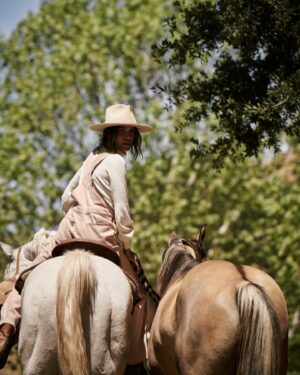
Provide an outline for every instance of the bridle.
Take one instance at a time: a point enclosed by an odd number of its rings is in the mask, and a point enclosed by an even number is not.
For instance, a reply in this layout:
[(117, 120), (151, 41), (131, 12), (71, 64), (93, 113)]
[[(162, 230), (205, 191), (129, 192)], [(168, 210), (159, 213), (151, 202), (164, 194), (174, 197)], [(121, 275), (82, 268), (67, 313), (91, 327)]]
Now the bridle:
[(19, 247), (17, 251), (16, 262), (16, 267), (15, 276), (18, 275), (20, 267), (20, 261), (21, 247)]

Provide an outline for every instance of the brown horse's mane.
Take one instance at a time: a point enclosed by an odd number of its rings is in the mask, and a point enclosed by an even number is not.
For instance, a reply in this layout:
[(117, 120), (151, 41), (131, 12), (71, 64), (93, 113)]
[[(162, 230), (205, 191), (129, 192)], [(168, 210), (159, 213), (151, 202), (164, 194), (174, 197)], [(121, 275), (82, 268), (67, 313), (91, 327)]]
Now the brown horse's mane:
[(184, 277), (190, 270), (203, 261), (203, 259), (198, 257), (194, 258), (191, 254), (186, 251), (182, 245), (173, 244), (166, 249), (164, 253), (163, 263), (162, 263), (158, 277), (157, 284), (157, 290), (160, 296), (162, 297), (169, 285), (179, 279)]

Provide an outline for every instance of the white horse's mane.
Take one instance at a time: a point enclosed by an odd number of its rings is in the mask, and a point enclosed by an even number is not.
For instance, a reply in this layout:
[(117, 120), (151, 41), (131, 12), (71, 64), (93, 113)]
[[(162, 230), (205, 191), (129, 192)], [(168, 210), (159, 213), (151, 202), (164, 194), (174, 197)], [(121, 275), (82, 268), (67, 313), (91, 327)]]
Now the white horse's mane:
[(20, 248), (19, 261), (19, 265), (20, 269), (23, 269), (30, 265), (30, 263), (36, 258), (39, 253), (45, 249), (45, 248), (52, 240), (56, 233), (56, 231), (50, 231), (43, 228), (36, 232), (32, 240), (18, 248), (14, 249), (11, 257), (11, 261), (6, 267), (4, 273), (4, 280), (14, 276), (16, 272), (17, 268), (17, 264), (18, 252)]
[(32, 240), (24, 245), (23, 245), (21, 250), (23, 253), (25, 258), (31, 261), (33, 261), (37, 256), (40, 252), (42, 252), (52, 239), (56, 233), (56, 231), (52, 231), (46, 230), (42, 228), (37, 232), (36, 232)]

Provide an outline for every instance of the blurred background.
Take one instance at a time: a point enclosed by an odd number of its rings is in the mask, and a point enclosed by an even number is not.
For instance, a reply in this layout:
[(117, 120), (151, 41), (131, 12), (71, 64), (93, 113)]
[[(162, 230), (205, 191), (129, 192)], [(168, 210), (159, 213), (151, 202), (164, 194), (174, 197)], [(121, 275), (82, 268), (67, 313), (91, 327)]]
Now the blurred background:
[[(128, 180), (131, 209), (135, 224), (135, 236), (133, 248), (140, 256), (147, 275), (154, 286), (161, 261), (161, 254), (173, 229), (182, 237), (196, 237), (200, 223), (207, 223), (206, 249), (211, 259), (225, 259), (262, 268), (276, 280), (285, 294), (290, 320), (289, 343), (289, 375), (300, 375), (300, 230), (299, 92), (300, 82), (299, 64), (300, 6), (296, 1), (244, 1), (96, 0), (0, 0), (0, 241), (18, 246), (29, 241), (40, 228), (55, 229), (61, 220), (60, 197), (69, 180), (98, 140), (88, 127), (93, 122), (103, 120), (106, 107), (117, 102), (132, 105), (138, 121), (152, 125), (156, 131), (144, 137), (143, 158), (133, 163), (128, 157)], [(1, 375), (22, 374), (15, 349)], [(1, 278), (8, 259), (1, 252), (0, 256)]]

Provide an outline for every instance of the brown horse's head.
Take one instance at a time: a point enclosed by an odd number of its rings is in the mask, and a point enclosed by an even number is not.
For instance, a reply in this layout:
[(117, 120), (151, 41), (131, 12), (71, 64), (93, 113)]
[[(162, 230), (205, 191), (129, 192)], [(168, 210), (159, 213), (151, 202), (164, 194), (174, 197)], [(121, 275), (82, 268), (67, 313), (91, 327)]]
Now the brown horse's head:
[(160, 269), (157, 286), (158, 293), (162, 296), (172, 283), (186, 275), (186, 273), (198, 264), (202, 262), (206, 259), (206, 255), (203, 246), (205, 236), (206, 224), (202, 224), (196, 239), (197, 240), (185, 239), (180, 239), (175, 232), (172, 233), (169, 240), (168, 246), (163, 254), (163, 262)]

